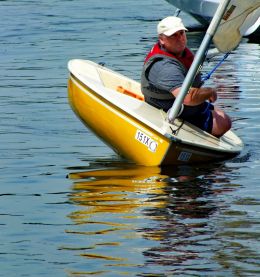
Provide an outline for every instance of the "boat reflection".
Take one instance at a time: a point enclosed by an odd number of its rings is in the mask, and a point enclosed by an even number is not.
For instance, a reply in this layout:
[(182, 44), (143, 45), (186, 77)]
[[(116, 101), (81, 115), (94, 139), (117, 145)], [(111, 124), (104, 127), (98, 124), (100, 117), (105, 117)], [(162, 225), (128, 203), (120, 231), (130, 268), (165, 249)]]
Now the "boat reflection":
[[(217, 170), (216, 165), (212, 169), (208, 166), (198, 168), (189, 166), (170, 168), (148, 167), (133, 166), (110, 168), (71, 173), (67, 176), (74, 182), (70, 196), (68, 200), (78, 208), (69, 215), (74, 224), (66, 233), (77, 237), (76, 242), (77, 246), (61, 246), (62, 250), (77, 251), (80, 256), (88, 259), (91, 263), (91, 270), (83, 274), (97, 274), (98, 268), (106, 266), (118, 274), (123, 274), (124, 270), (129, 273), (129, 266), (135, 274), (142, 272), (139, 267), (144, 267), (148, 270), (150, 263), (160, 266), (166, 266), (198, 258), (201, 254), (198, 249), (205, 253), (206, 242), (212, 231), (208, 226), (208, 221), (211, 215), (215, 213), (218, 208), (215, 202), (215, 195), (224, 191), (220, 189), (212, 188), (212, 183), (223, 182), (229, 182), (229, 180), (221, 176), (226, 169)], [(72, 275), (77, 275), (80, 271), (71, 271)], [(192, 245), (195, 246), (196, 251), (191, 250)]]
[[(69, 174), (69, 178), (75, 180), (82, 179), (79, 181), (75, 182), (73, 188), (74, 192), (71, 196), (70, 200), (78, 204), (89, 207), (84, 212), (84, 217), (93, 216), (93, 214), (102, 212), (107, 213), (130, 213), (134, 212), (136, 208), (140, 207), (158, 205), (163, 205), (162, 201), (150, 204), (148, 200), (150, 194), (158, 195), (162, 193), (162, 189), (165, 185), (163, 180), (165, 176), (159, 175), (159, 168), (143, 167), (136, 167), (138, 168), (122, 169), (110, 169), (79, 172)], [(82, 211), (74, 213), (72, 217), (75, 222), (82, 220)], [(138, 197), (138, 195), (143, 195), (142, 197)]]

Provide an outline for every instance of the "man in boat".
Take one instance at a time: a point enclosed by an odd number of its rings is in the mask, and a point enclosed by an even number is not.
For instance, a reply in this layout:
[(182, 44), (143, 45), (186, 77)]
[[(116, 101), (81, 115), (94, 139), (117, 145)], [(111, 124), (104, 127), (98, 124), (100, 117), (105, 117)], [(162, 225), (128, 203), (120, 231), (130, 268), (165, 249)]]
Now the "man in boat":
[[(187, 48), (187, 41), (186, 32), (187, 30), (183, 24), (181, 19), (173, 16), (169, 16), (160, 21), (157, 27), (158, 37), (158, 42), (155, 44), (146, 57), (144, 64), (141, 81), (142, 92), (146, 102), (157, 108), (162, 109), (166, 112), (172, 107), (174, 101), (180, 90), (186, 75), (192, 63), (194, 56), (191, 51)], [(231, 128), (231, 121), (228, 115), (223, 111), (211, 104), (217, 100), (217, 93), (214, 88), (206, 87), (201, 87), (202, 83), (200, 73), (198, 73), (194, 80), (193, 84), (185, 98), (180, 112), (178, 117), (191, 123), (205, 131), (210, 133), (215, 136), (220, 137)]]

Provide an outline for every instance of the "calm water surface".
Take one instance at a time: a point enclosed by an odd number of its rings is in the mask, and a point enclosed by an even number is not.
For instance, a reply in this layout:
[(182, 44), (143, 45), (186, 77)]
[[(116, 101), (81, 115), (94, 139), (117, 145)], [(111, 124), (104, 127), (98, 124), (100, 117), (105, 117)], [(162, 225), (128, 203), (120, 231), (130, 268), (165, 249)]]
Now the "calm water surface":
[[(232, 160), (204, 165), (163, 168), (148, 168), (136, 166), (116, 155), (83, 126), (71, 111), (67, 101), (66, 85), (68, 74), (66, 66), (69, 59), (76, 58), (90, 59), (96, 62), (105, 62), (107, 66), (139, 81), (144, 54), (155, 40), (155, 30), (157, 21), (175, 11), (165, 0), (137, 1), (102, 0), (49, 1), (13, 1), (0, 1), (1, 35), (0, 136), (0, 276), (209, 276), (258, 276), (260, 272), (260, 229), (260, 165), (259, 161), (260, 143), (260, 94), (259, 44), (249, 42), (245, 39), (207, 83), (216, 86), (220, 92), (218, 102), (232, 117), (235, 131), (244, 140), (245, 148), (241, 155)], [(190, 48), (196, 50), (202, 37), (202, 33), (189, 33)], [(217, 60), (205, 64), (204, 71), (210, 70)], [(183, 15), (186, 25), (193, 22), (187, 15)]]

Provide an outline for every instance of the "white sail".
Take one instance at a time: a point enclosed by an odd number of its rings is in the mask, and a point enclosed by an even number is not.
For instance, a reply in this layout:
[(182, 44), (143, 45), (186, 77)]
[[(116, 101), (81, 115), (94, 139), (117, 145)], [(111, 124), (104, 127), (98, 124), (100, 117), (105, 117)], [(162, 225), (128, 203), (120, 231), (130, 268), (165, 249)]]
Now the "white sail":
[(213, 42), (220, 52), (224, 53), (229, 52), (237, 47), (243, 36), (253, 26), (254, 30), (259, 26), (260, 22), (259, 20), (260, 16), (260, 0), (231, 0), (227, 9), (223, 17), (216, 33), (213, 38)]

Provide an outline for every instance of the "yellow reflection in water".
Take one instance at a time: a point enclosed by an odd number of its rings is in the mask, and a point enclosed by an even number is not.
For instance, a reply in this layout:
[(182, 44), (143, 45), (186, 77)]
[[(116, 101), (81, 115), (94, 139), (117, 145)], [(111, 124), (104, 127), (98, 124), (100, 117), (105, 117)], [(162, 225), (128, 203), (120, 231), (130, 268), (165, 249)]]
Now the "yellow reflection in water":
[[(138, 258), (129, 257), (128, 249), (131, 244), (133, 239), (143, 239), (143, 231), (136, 232), (136, 228), (140, 228), (139, 224), (145, 220), (149, 223), (152, 219), (151, 215), (147, 216), (143, 213), (144, 209), (159, 208), (164, 208), (166, 204), (164, 189), (167, 183), (165, 180), (168, 176), (160, 174), (161, 169), (157, 167), (135, 167), (124, 169), (109, 169), (70, 173), (68, 177), (74, 181), (69, 199), (70, 202), (80, 208), (69, 215), (74, 224), (72, 229), (66, 230), (66, 233), (76, 236), (85, 236), (84, 243), (87, 245), (71, 246), (61, 246), (60, 250), (77, 251), (79, 256), (100, 264), (100, 267), (113, 265), (113, 267), (122, 268), (129, 266), (132, 261), (136, 261), (136, 264), (130, 266), (137, 266), (142, 258), (142, 250), (134, 254)], [(153, 237), (154, 241), (160, 240), (158, 233)], [(69, 274), (76, 275), (81, 273), (75, 271)], [(93, 271), (86, 274), (94, 274), (99, 271)], [(158, 219), (159, 215), (153, 216)], [(141, 250), (144, 246), (140, 245)]]
[[(72, 173), (68, 175), (70, 179), (86, 179), (82, 181), (75, 182), (72, 189), (76, 192), (71, 195), (70, 200), (79, 205), (86, 206), (87, 210), (82, 210), (75, 212), (70, 215), (71, 219), (78, 223), (85, 223), (84, 220), (96, 213), (122, 213), (129, 214), (134, 212), (134, 210), (140, 207), (161, 207), (166, 204), (162, 197), (154, 201), (149, 201), (149, 195), (159, 195), (163, 194), (162, 188), (166, 185), (163, 180), (165, 176), (160, 175), (160, 169), (156, 167), (155, 168), (139, 167), (134, 169), (99, 170), (97, 171)], [(113, 223), (111, 224), (115, 226), (119, 224)]]
[[(115, 272), (120, 276), (126, 273), (123, 270), (137, 270), (149, 261), (161, 265), (166, 265), (173, 261), (177, 263), (196, 259), (198, 255), (189, 251), (189, 238), (193, 238), (196, 230), (201, 233), (210, 214), (215, 211), (215, 207), (206, 201), (206, 197), (214, 193), (208, 185), (208, 181), (200, 177), (205, 173), (194, 167), (163, 169), (156, 167), (136, 167), (104, 169), (70, 173), (68, 177), (73, 181), (72, 189), (69, 200), (77, 209), (68, 215), (75, 225), (65, 232), (76, 238), (77, 245), (61, 246), (61, 250), (74, 251), (92, 267), (86, 275), (96, 274), (99, 268), (110, 268), (109, 273)], [(73, 275), (78, 275), (80, 271), (73, 270)]]

